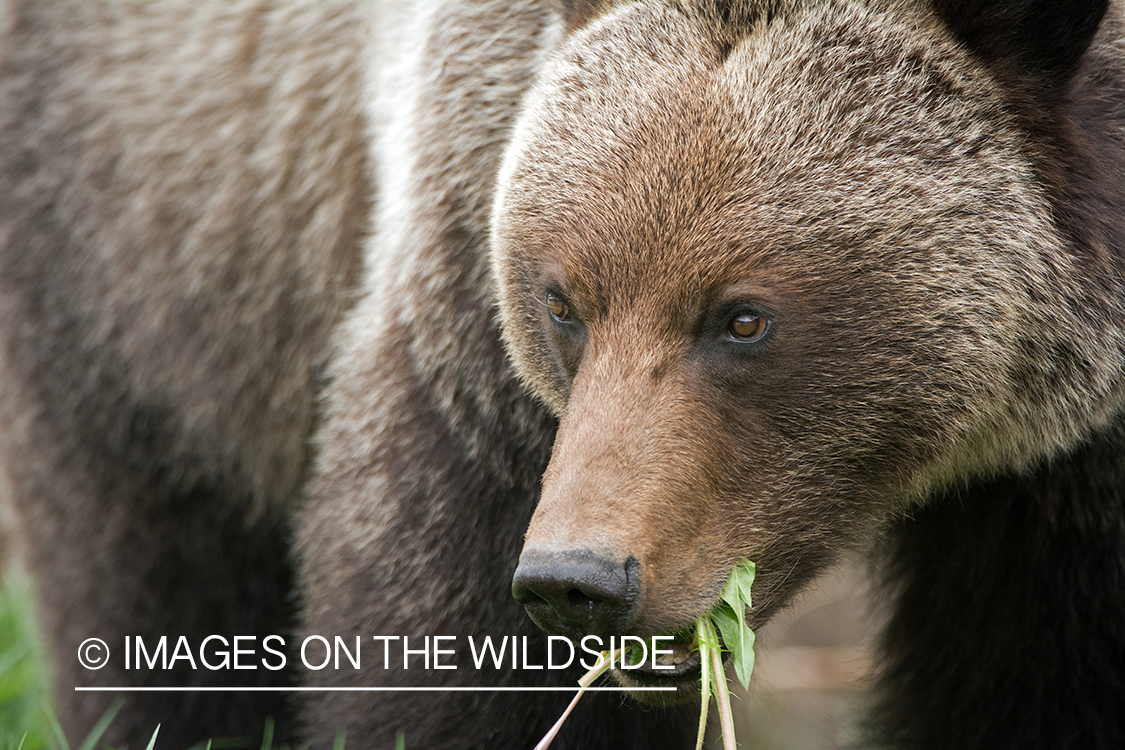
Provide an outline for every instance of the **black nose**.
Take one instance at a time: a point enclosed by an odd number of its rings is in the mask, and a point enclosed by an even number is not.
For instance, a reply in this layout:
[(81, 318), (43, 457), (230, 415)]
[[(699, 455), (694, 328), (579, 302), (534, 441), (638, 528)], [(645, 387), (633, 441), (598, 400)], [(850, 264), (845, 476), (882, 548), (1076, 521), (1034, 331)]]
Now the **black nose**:
[(603, 638), (626, 632), (635, 614), (640, 591), (639, 563), (631, 556), (624, 562), (615, 562), (586, 549), (547, 553), (530, 551), (523, 554), (513, 580), (513, 597), (523, 606), (538, 626), (549, 632), (577, 638), (586, 635), (597, 635)]

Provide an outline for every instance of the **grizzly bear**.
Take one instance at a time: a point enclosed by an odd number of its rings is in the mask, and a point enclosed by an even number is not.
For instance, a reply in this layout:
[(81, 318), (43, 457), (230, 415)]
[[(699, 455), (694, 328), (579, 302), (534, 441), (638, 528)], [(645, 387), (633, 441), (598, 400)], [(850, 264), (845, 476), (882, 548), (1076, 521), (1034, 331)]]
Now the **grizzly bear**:
[[(272, 718), (279, 738), (372, 747), (460, 748), (531, 747), (571, 698), (567, 693), (476, 690), (572, 686), (580, 670), (433, 668), (388, 669), (378, 660), (299, 668), (307, 640), (514, 636), (541, 665), (547, 636), (680, 635), (713, 606), (730, 569), (747, 557), (759, 566), (748, 624), (759, 627), (845, 552), (867, 551), (885, 578), (890, 611), (868, 733), (872, 746), (908, 748), (1117, 748), (1125, 745), (1125, 115), (1125, 7), (1102, 0), (1055, 4), (1034, 0), (413, 0), (0, 0), (0, 445), (48, 647), (60, 720), (71, 738), (83, 738), (117, 696), (125, 701), (106, 739), (139, 748), (160, 723), (159, 747), (185, 747), (211, 736), (258, 737)], [(672, 672), (616, 672), (622, 685), (676, 687), (661, 707), (600, 693), (578, 708), (553, 748), (687, 748), (695, 734), (699, 672), (691, 659)], [(212, 636), (247, 639), (248, 669), (200, 669), (189, 657), (139, 665), (136, 642), (199, 645)], [(90, 637), (108, 644), (109, 659), (93, 670), (74, 656)], [(265, 659), (270, 635), (287, 659)]]

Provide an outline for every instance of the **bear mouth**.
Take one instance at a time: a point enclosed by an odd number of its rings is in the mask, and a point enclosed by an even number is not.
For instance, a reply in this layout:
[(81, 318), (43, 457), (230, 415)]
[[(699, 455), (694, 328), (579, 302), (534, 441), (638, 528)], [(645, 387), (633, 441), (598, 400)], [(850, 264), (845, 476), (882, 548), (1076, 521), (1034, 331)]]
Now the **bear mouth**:
[(677, 694), (651, 693), (637, 693), (636, 697), (646, 702), (667, 702), (671, 697), (674, 702), (685, 700), (700, 690), (701, 670), (701, 659), (697, 634), (694, 627), (675, 633), (671, 642), (661, 643), (660, 654), (650, 653), (646, 661), (623, 669), (616, 666), (613, 670), (614, 678), (625, 687), (679, 687)]

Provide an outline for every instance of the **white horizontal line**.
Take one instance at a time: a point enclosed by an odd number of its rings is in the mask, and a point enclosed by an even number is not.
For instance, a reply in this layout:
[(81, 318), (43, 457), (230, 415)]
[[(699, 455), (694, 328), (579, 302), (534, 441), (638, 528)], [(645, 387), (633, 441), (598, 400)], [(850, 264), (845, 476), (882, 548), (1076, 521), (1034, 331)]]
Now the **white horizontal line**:
[[(582, 688), (576, 687), (74, 687), (76, 692), (576, 692)], [(653, 692), (676, 691), (677, 687), (667, 686), (629, 688), (621, 687), (587, 687), (586, 692)]]

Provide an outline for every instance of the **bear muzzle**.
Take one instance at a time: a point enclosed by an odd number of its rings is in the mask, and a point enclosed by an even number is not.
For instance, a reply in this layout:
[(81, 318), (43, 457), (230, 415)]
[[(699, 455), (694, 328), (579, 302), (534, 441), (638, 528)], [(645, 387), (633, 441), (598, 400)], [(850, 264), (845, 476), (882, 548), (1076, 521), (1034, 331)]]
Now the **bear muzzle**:
[(517, 602), (525, 607), (532, 620), (546, 632), (576, 638), (591, 634), (606, 640), (611, 636), (626, 633), (635, 619), (641, 590), (640, 565), (632, 555), (622, 562), (588, 549), (573, 549), (561, 551), (529, 549), (524, 551), (513, 579), (512, 593)]

